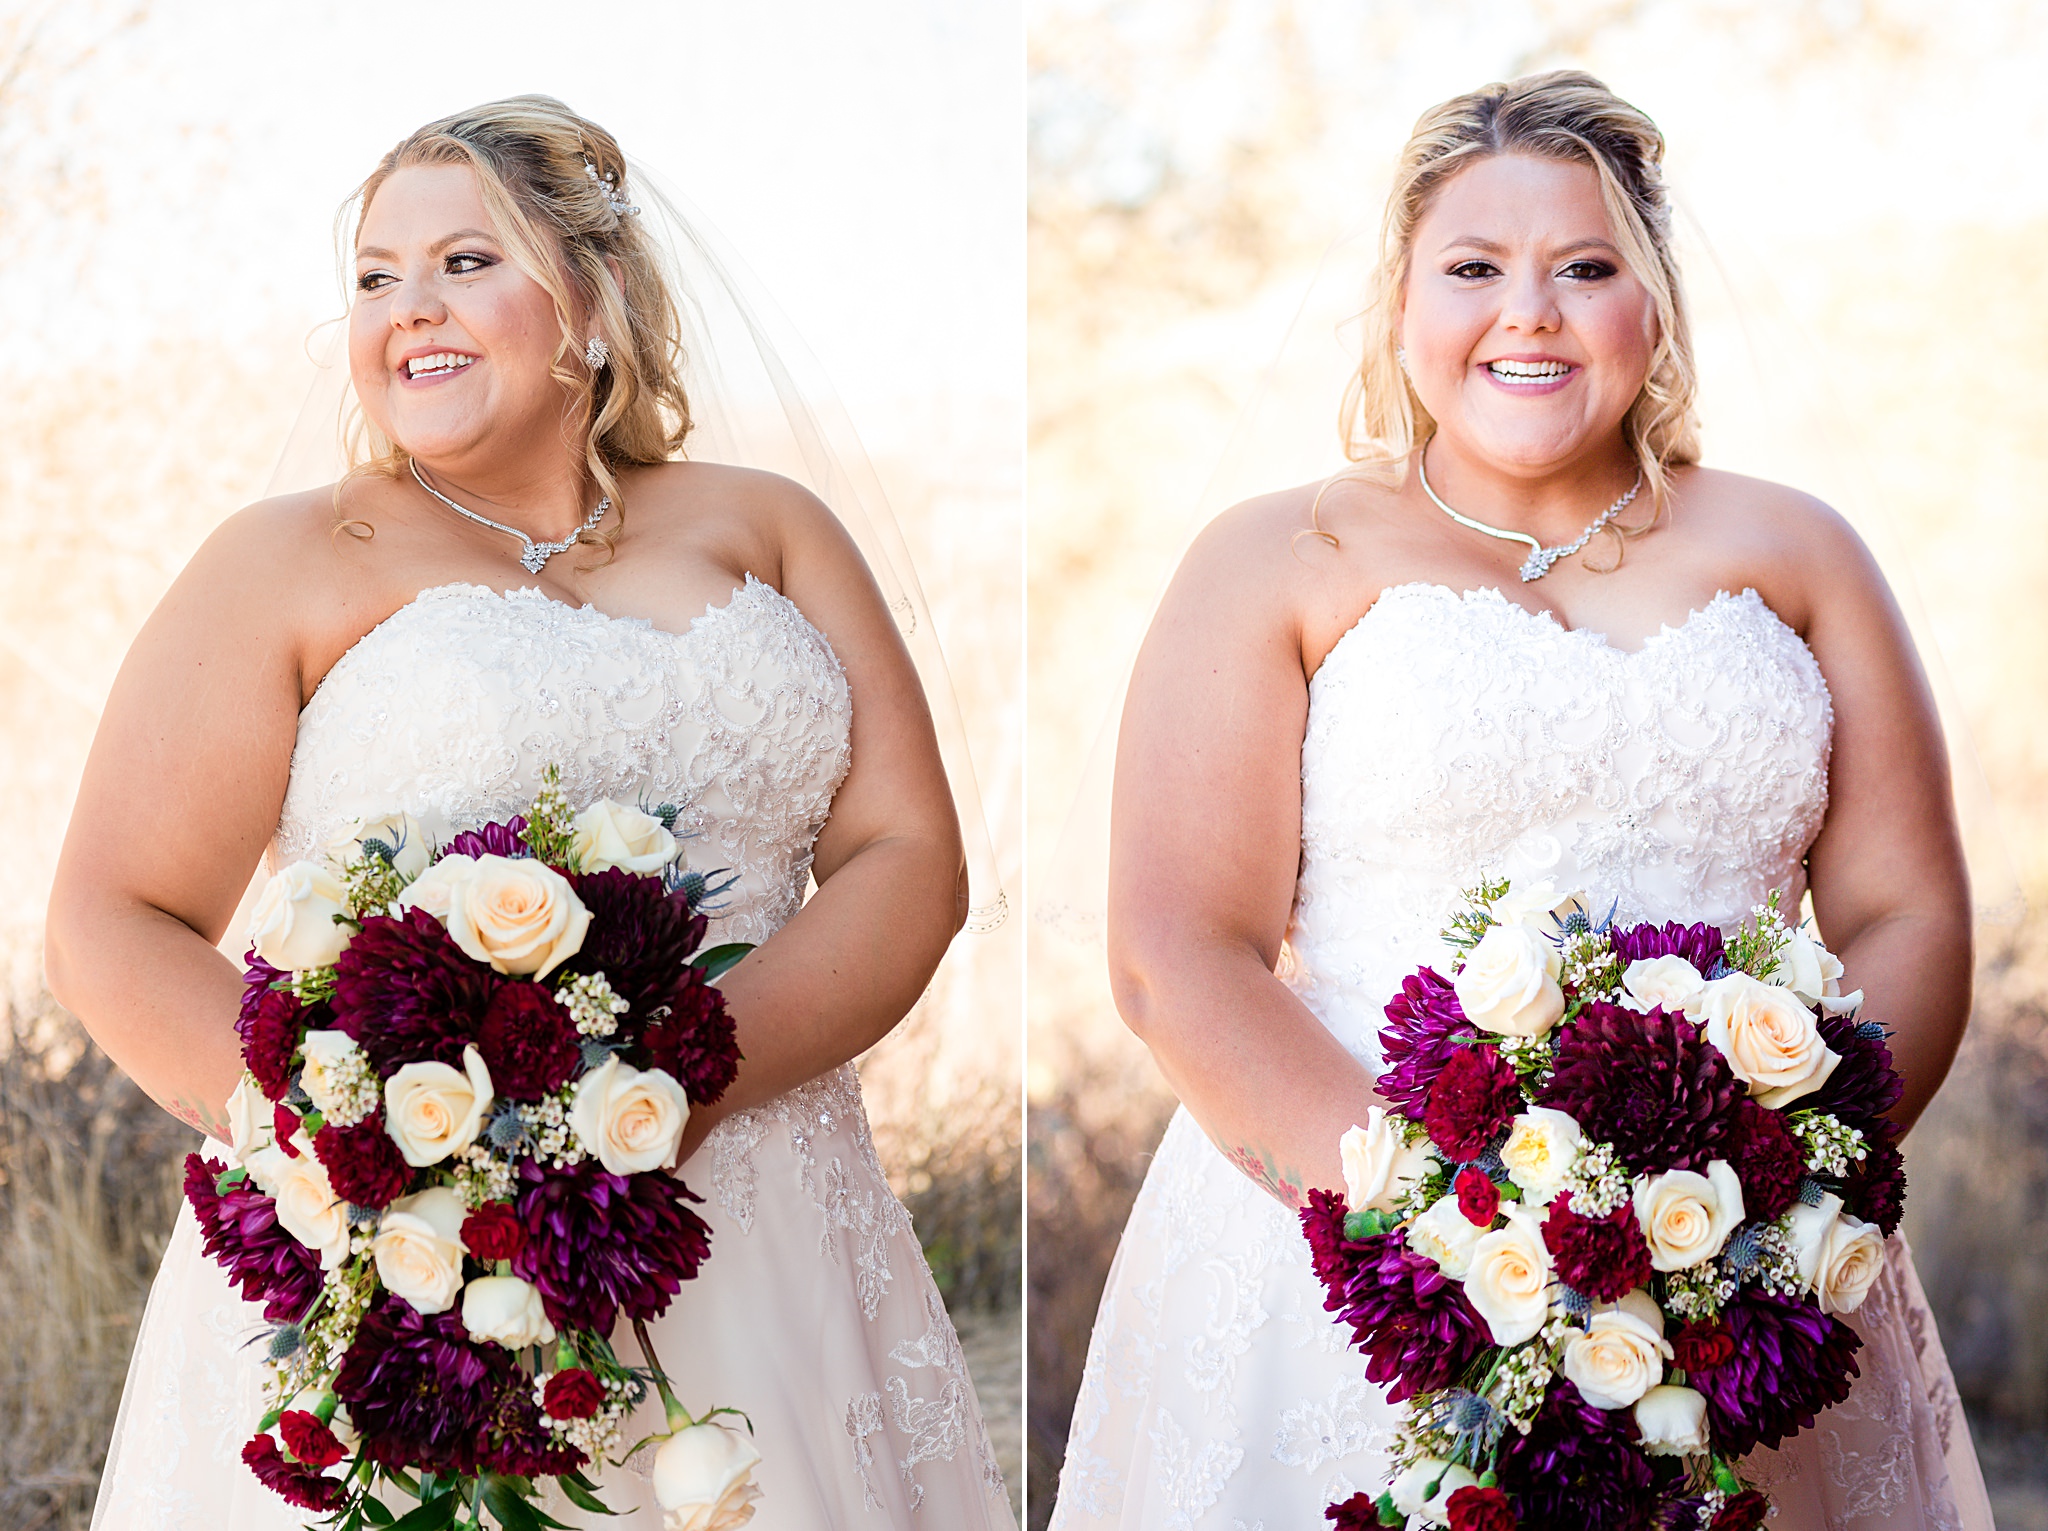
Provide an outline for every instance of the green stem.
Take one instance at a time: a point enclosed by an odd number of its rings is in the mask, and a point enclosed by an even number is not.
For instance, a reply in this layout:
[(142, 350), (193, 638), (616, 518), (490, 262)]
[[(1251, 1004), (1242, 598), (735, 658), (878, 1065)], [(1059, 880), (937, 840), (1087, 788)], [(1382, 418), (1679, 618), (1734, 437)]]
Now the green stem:
[(665, 1372), (658, 1359), (643, 1320), (634, 1318), (633, 1328), (663, 1404), (667, 1422), (672, 1433), (696, 1425), (696, 1421), (674, 1395)]

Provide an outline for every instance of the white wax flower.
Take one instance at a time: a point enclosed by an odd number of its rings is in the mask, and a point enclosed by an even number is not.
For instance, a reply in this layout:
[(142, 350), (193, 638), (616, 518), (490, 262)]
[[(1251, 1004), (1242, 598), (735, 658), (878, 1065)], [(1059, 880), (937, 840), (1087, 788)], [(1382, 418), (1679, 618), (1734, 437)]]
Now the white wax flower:
[(346, 913), (343, 888), (332, 871), (319, 863), (300, 861), (284, 868), (268, 881), (251, 916), (250, 939), (259, 959), (273, 967), (290, 971), (305, 971), (333, 965), (347, 943), (348, 930), (335, 918)]
[(1453, 987), (1465, 1016), (1476, 1026), (1496, 1034), (1520, 1037), (1541, 1037), (1562, 1017), (1565, 1002), (1559, 982), (1561, 958), (1558, 948), (1534, 928), (1524, 924), (1495, 924), (1487, 929), (1453, 980)]
[(573, 821), (573, 850), (584, 873), (615, 868), (641, 874), (657, 872), (675, 858), (678, 847), (675, 837), (660, 820), (636, 808), (605, 798), (585, 809)]
[(1563, 1189), (1585, 1146), (1585, 1136), (1573, 1117), (1563, 1111), (1532, 1105), (1514, 1118), (1500, 1156), (1511, 1180), (1523, 1191), (1529, 1206), (1546, 1207)]
[(485, 855), (450, 887), (447, 929), (464, 953), (502, 972), (543, 978), (579, 950), (592, 917), (564, 876), (537, 859)]
[(1496, 1346), (1513, 1346), (1534, 1337), (1548, 1316), (1551, 1262), (1538, 1219), (1522, 1206), (1504, 1203), (1505, 1226), (1482, 1234), (1473, 1248), (1470, 1266), (1463, 1280), (1467, 1298), (1486, 1322)]
[(340, 1071), (362, 1052), (352, 1037), (338, 1030), (315, 1029), (307, 1031), (302, 1043), (303, 1064), (299, 1083), (322, 1116), (334, 1114), (339, 1106), (346, 1104), (345, 1087), (339, 1077)]
[(463, 1248), (459, 1235), (467, 1210), (451, 1188), (437, 1186), (393, 1201), (380, 1217), (370, 1249), (379, 1277), (385, 1287), (424, 1315), (443, 1312), (452, 1307), (462, 1287)]
[(1369, 1107), (1367, 1124), (1350, 1128), (1339, 1141), (1345, 1178), (1347, 1207), (1352, 1211), (1371, 1210), (1391, 1212), (1402, 1192), (1426, 1172), (1427, 1157), (1420, 1148), (1407, 1146), (1395, 1119), (1379, 1106)]
[(1841, 1060), (1821, 1039), (1813, 1013), (1789, 989), (1761, 982), (1740, 972), (1707, 983), (1701, 1005), (1707, 1040), (1726, 1057), (1731, 1070), (1759, 1103), (1777, 1110), (1820, 1088)]
[(1623, 972), (1621, 980), (1624, 993), (1619, 1002), (1625, 1007), (1642, 1013), (1660, 1007), (1668, 1012), (1681, 1013), (1697, 1020), (1708, 980), (1688, 960), (1674, 953), (1634, 960)]
[(762, 1458), (749, 1439), (740, 1432), (713, 1421), (687, 1427), (666, 1438), (657, 1449), (652, 1469), (653, 1487), (668, 1531), (734, 1531), (752, 1519), (760, 1491), (751, 1474)]
[(475, 1339), (495, 1342), (515, 1350), (554, 1342), (558, 1333), (547, 1316), (538, 1290), (520, 1277), (509, 1276), (486, 1276), (472, 1280), (462, 1290), (461, 1318), (468, 1333)]
[(1649, 1389), (1635, 1405), (1634, 1414), (1644, 1451), (1651, 1456), (1680, 1456), (1704, 1453), (1710, 1446), (1705, 1397), (1689, 1387), (1661, 1383)]
[(1664, 1363), (1673, 1357), (1672, 1346), (1665, 1340), (1663, 1316), (1649, 1293), (1639, 1288), (1628, 1293), (1617, 1303), (1594, 1310), (1584, 1331), (1574, 1336), (1565, 1346), (1561, 1368), (1588, 1403), (1605, 1411), (1631, 1406), (1662, 1380)]
[(640, 1070), (613, 1053), (579, 1081), (567, 1118), (579, 1141), (611, 1173), (625, 1175), (662, 1168), (675, 1154), (689, 1116), (689, 1103), (681, 1085), (662, 1069)]
[(1727, 1161), (1711, 1160), (1706, 1175), (1674, 1169), (1636, 1183), (1633, 1205), (1657, 1271), (1679, 1271), (1717, 1256), (1746, 1214), (1739, 1180)]
[(495, 1099), (488, 1069), (474, 1045), (467, 1045), (463, 1051), (464, 1071), (431, 1060), (402, 1065), (384, 1084), (385, 1126), (408, 1164), (420, 1168), (440, 1162), (474, 1142)]

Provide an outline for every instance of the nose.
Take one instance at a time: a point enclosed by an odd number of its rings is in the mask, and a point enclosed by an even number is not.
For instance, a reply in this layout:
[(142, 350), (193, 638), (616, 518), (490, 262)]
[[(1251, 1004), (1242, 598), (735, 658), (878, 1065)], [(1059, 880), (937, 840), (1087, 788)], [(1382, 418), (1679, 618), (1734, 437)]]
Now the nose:
[(1532, 334), (1560, 329), (1561, 317), (1554, 288), (1546, 272), (1536, 269), (1526, 269), (1511, 275), (1504, 291), (1499, 321), (1503, 328), (1519, 333)]
[(389, 310), (393, 327), (402, 330), (442, 323), (448, 317), (446, 308), (433, 282), (408, 275), (400, 281)]

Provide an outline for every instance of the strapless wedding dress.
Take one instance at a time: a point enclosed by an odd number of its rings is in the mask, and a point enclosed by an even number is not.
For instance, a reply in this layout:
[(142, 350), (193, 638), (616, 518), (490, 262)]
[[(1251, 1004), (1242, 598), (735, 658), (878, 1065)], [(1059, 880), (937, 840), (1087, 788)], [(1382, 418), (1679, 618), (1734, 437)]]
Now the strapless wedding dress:
[[(272, 864), (308, 857), (342, 824), (405, 808), (438, 837), (522, 810), (553, 763), (574, 806), (602, 797), (682, 807), (676, 829), (693, 867), (735, 873), (710, 939), (763, 942), (798, 910), (815, 839), (848, 766), (852, 699), (831, 648), (788, 599), (750, 576), (742, 590), (678, 634), (555, 601), (536, 591), (454, 585), (426, 590), (345, 653), (302, 712)], [(681, 1170), (712, 1229), (712, 1256), (651, 1331), (687, 1405), (732, 1404), (750, 1414), (761, 1454), (757, 1531), (1014, 1525), (959, 1344), (908, 1220), (877, 1163), (854, 1069), (848, 1065), (721, 1123)], [(238, 1458), (261, 1416), (260, 1318), (202, 1253), (193, 1214), (183, 1208), (148, 1302), (96, 1508), (95, 1531), (286, 1531), (310, 1520), (264, 1489)], [(650, 1531), (661, 1524), (644, 1461), (602, 1475), (619, 1531)], [(629, 1441), (662, 1427), (657, 1403), (632, 1420)]]
[[(1287, 983), (1351, 1053), (1377, 1072), (1383, 1005), (1409, 971), (1445, 960), (1437, 936), (1460, 896), (1486, 873), (1551, 877), (1625, 920), (1703, 920), (1730, 927), (1795, 877), (1825, 812), (1833, 711), (1812, 653), (1753, 591), (1724, 595), (1632, 652), (1529, 611), (1497, 593), (1415, 584), (1390, 588), (1330, 653), (1312, 681), (1302, 757), (1302, 861), (1288, 941)], [(1396, 1415), (1328, 1314), (1296, 1218), (1231, 1167), (1183, 1109), (1174, 1116), (1136, 1202), (1103, 1296), (1077, 1400), (1053, 1524), (1055, 1531), (1111, 1526), (1133, 1531), (1302, 1531), (1324, 1525), (1324, 1506), (1385, 1483)], [(1988, 1502), (1949, 1368), (1904, 1241), (1894, 1237), (1883, 1274), (1853, 1322), (1866, 1341), (1852, 1394), (1782, 1451), (1752, 1455), (1747, 1467), (1776, 1503), (1776, 1531), (1992, 1531)]]

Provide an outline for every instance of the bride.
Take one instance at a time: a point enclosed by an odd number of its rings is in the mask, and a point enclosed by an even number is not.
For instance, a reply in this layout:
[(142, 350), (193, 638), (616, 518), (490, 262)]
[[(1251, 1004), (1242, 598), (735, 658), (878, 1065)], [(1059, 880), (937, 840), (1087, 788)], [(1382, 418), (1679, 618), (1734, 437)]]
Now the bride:
[[(1323, 1507), (1386, 1484), (1394, 1412), (1326, 1313), (1294, 1213), (1307, 1188), (1343, 1186), (1338, 1138), (1372, 1103), (1381, 1009), (1402, 976), (1428, 961), (1459, 893), (1487, 874), (1552, 877), (1626, 920), (1740, 921), (1773, 889), (1795, 910), (1804, 897), (1891, 1041), (1907, 1087), (1894, 1119), (1909, 1127), (1941, 1084), (1969, 1012), (1970, 904), (1934, 707), (1896, 606), (1870, 556), (1838, 515), (1798, 491), (1698, 466), (1687, 311), (1669, 244), (1658, 129), (1590, 76), (1563, 71), (1485, 88), (1427, 112), (1405, 150), (1387, 212), (1380, 295), (1355, 388), (1361, 465), (1333, 480), (1239, 504), (1208, 527), (1180, 567), (1139, 655), (1120, 732), (1110, 849), (1110, 968), (1119, 1007), (1182, 1100), (1146, 1179), (1108, 1280), (1075, 1409), (1053, 1526), (1293, 1531), (1323, 1522)], [(1854, 1321), (1866, 1341), (1855, 1390), (1794, 1441), (1747, 1463), (1787, 1529), (1990, 1528), (1988, 1504), (1956, 1393), (1903, 1238), (1892, 1238), (1885, 1273)]]
[[(786, 478), (678, 457), (693, 424), (680, 342), (690, 295), (673, 289), (611, 135), (551, 99), (522, 96), (430, 123), (392, 149), (361, 189), (348, 365), (376, 455), (337, 486), (260, 502), (226, 521), (176, 582), (129, 653), (94, 745), (63, 854), (47, 927), (51, 987), (153, 1098), (214, 1137), (238, 1075), (238, 970), (215, 949), (260, 854), (275, 867), (312, 855), (362, 821), (404, 809), (440, 838), (518, 810), (555, 765), (573, 807), (602, 797), (681, 805), (677, 829), (696, 870), (733, 873), (712, 939), (760, 943), (722, 982), (746, 1062), (720, 1102), (691, 1112), (677, 1172), (704, 1197), (715, 1255), (654, 1327), (657, 1349), (689, 1396), (743, 1406), (756, 1429), (759, 1527), (1012, 1525), (959, 1345), (909, 1224), (876, 1161), (850, 1060), (894, 1027), (924, 988), (965, 913), (961, 838), (923, 691), (878, 585), (834, 512)], [(305, 1519), (260, 1485), (238, 1458), (262, 1413), (259, 1318), (202, 1254), (190, 1208), (181, 1211), (143, 1322), (94, 1521), (105, 1528), (290, 1528)], [(622, 1527), (660, 1524), (650, 1484), (629, 1470), (604, 1484)], [(656, 1403), (627, 1438), (662, 1428)]]

